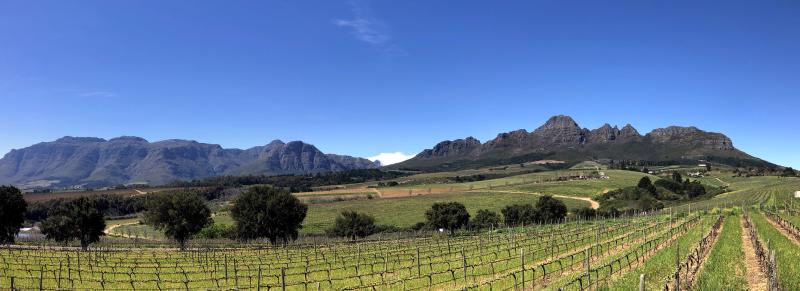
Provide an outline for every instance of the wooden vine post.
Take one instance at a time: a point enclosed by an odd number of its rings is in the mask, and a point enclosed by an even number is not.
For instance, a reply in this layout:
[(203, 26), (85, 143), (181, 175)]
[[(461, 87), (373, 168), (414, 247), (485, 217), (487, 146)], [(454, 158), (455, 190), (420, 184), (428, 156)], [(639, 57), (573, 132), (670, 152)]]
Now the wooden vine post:
[(521, 265), (521, 282), (522, 290), (525, 290), (525, 266), (524, 253), (524, 249), (520, 249)]
[(284, 291), (286, 290), (285, 273), (285, 267), (281, 267), (281, 290)]
[(645, 274), (640, 274), (639, 281), (639, 291), (644, 291), (645, 289)]

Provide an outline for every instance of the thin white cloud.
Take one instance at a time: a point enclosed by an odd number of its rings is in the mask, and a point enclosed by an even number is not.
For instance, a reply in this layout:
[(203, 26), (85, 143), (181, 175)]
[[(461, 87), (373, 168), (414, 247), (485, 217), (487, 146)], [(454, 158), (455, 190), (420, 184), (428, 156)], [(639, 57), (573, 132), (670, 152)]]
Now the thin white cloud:
[(338, 26), (352, 28), (352, 33), (357, 39), (375, 45), (383, 44), (390, 40), (390, 36), (377, 29), (375, 24), (369, 20), (362, 18), (358, 18), (351, 20), (346, 20), (338, 19), (333, 22)]
[(117, 94), (113, 92), (103, 91), (92, 91), (88, 92), (83, 92), (78, 94), (78, 96), (82, 97), (91, 98), (110, 98), (115, 97), (118, 95)]
[(334, 19), (333, 22), (336, 26), (349, 29), (351, 34), (357, 39), (380, 49), (388, 54), (397, 56), (406, 55), (406, 51), (391, 41), (393, 40), (386, 24), (381, 20), (374, 16), (366, 2), (360, 1), (349, 1), (350, 8), (354, 16), (352, 19)]
[(379, 160), (383, 166), (389, 165), (398, 163), (409, 159), (414, 157), (414, 155), (407, 155), (401, 152), (394, 152), (390, 153), (381, 153), (375, 156), (368, 157), (369, 160), (375, 162), (373, 161)]

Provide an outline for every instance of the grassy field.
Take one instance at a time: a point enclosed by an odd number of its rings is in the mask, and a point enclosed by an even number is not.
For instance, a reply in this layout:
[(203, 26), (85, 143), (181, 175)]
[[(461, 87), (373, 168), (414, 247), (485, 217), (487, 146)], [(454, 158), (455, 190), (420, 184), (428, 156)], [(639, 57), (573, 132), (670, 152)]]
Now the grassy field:
[(610, 178), (606, 179), (579, 180), (556, 182), (549, 182), (516, 186), (510, 187), (517, 190), (536, 193), (547, 194), (554, 194), (589, 197), (609, 191), (624, 187), (635, 186), (641, 178), (647, 176), (654, 181), (659, 178), (654, 176), (638, 172), (618, 170), (607, 170), (603, 172)]
[[(491, 193), (469, 192), (471, 193), (452, 193), (388, 199), (370, 199), (309, 204), (309, 209), (300, 234), (321, 234), (332, 225), (334, 220), (342, 211), (353, 210), (374, 216), (377, 224), (392, 225), (399, 227), (409, 227), (419, 222), (425, 221), (425, 212), (433, 203), (442, 202), (459, 202), (465, 205), (472, 216), (480, 209), (487, 209), (499, 212), (504, 207), (511, 204), (526, 203), (535, 204), (540, 196), (533, 194)], [(122, 234), (124, 230), (134, 234), (143, 233), (148, 238), (160, 238), (164, 236), (151, 236), (156, 232), (146, 225), (131, 225), (118, 227), (114, 232)], [(588, 202), (572, 199), (558, 199), (563, 201), (570, 210), (591, 206)], [(234, 221), (227, 212), (220, 212), (212, 219), (218, 224), (233, 225)]]
[[(378, 223), (406, 227), (425, 220), (424, 212), (434, 203), (455, 201), (464, 204), (469, 212), (473, 215), (480, 209), (486, 209), (497, 211), (510, 204), (521, 203), (528, 203), (535, 204), (540, 196), (536, 195), (501, 193), (448, 193), (450, 194), (424, 195), (416, 197), (365, 200), (327, 203), (310, 205), (304, 231), (310, 233), (318, 233), (331, 226), (334, 219), (344, 210), (353, 210), (373, 215)], [(562, 199), (570, 210), (590, 206), (587, 202), (569, 199)]]

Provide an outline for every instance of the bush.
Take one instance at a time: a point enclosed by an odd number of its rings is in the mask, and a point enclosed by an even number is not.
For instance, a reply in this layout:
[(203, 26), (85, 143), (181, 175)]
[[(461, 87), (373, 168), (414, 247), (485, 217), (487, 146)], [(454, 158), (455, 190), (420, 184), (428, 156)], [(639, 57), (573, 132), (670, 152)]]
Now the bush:
[(673, 180), (665, 179), (659, 179), (653, 184), (656, 186), (664, 188), (670, 191), (678, 194), (683, 193), (684, 188), (684, 184), (681, 182), (677, 182)]
[(231, 215), (236, 222), (237, 239), (248, 240), (266, 238), (274, 245), (280, 242), (286, 245), (289, 241), (297, 239), (299, 230), (306, 216), (308, 207), (287, 191), (265, 186), (256, 186), (251, 188), (237, 198), (231, 210)]
[(469, 221), (470, 216), (463, 204), (456, 202), (448, 202), (444, 203), (434, 203), (430, 209), (426, 211), (426, 216), (428, 224), (432, 227), (437, 228), (442, 228), (448, 230), (450, 234), (454, 234), (455, 230), (466, 226)]
[(226, 238), (231, 239), (235, 238), (235, 227), (230, 225), (220, 224), (214, 224), (212, 223), (200, 230), (195, 236), (196, 238), (213, 239), (219, 239)]
[(698, 182), (693, 182), (686, 185), (686, 191), (685, 189), (686, 194), (689, 198), (693, 198), (701, 196), (706, 194), (706, 190), (705, 187)]
[(637, 185), (638, 188), (644, 189), (651, 193), (655, 193), (657, 191), (656, 190), (651, 181), (647, 176), (641, 178)]
[(537, 217), (536, 209), (530, 204), (512, 204), (514, 205), (509, 205), (503, 208), (501, 211), (503, 215), (505, 224), (509, 226), (515, 226), (523, 224), (531, 224), (535, 222)]
[(369, 215), (352, 211), (344, 211), (336, 218), (334, 227), (327, 230), (328, 234), (333, 236), (346, 237), (354, 240), (358, 237), (363, 238), (375, 233), (377, 230), (374, 217)]
[(538, 222), (545, 223), (557, 223), (563, 220), (567, 213), (567, 208), (565, 204), (561, 201), (556, 199), (549, 195), (545, 195), (540, 197), (536, 205), (536, 217)]
[(470, 221), (469, 226), (470, 229), (475, 230), (490, 229), (499, 226), (501, 222), (501, 218), (499, 214), (495, 212), (486, 209), (482, 209), (477, 212), (475, 217)]

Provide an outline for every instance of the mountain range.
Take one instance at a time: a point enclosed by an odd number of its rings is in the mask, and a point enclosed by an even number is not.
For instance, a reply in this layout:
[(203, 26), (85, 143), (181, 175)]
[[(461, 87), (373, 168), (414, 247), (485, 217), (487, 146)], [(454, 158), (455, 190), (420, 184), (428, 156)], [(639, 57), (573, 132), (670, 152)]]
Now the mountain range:
[(139, 137), (124, 136), (108, 140), (90, 137), (71, 137), (67, 136), (51, 142), (43, 142), (23, 149), (13, 150), (0, 159), (0, 184), (13, 184), (25, 187), (41, 187), (82, 185), (92, 187), (137, 183), (159, 185), (179, 180), (189, 180), (221, 175), (259, 175), (300, 174), (380, 167), (380, 163), (361, 158), (323, 153), (313, 145), (300, 141), (284, 142), (275, 140), (266, 145), (245, 149), (226, 149), (218, 145), (178, 139), (151, 142)]
[(469, 168), (541, 160), (556, 160), (568, 162), (576, 162), (590, 160), (618, 160), (660, 162), (664, 161), (677, 162), (695, 162), (699, 160), (706, 160), (733, 166), (776, 166), (765, 161), (752, 156), (735, 148), (730, 138), (720, 133), (703, 131), (695, 127), (686, 127), (672, 126), (656, 129), (644, 135), (640, 134), (632, 125), (628, 124), (621, 128), (607, 124), (592, 130), (581, 128), (570, 116), (558, 115), (550, 118), (542, 125), (531, 132), (523, 129), (498, 134), (496, 138), (484, 143), (472, 137), (462, 139), (443, 141), (437, 144), (433, 148), (422, 151), (413, 158), (403, 162), (389, 166), (391, 168), (433, 171)]

